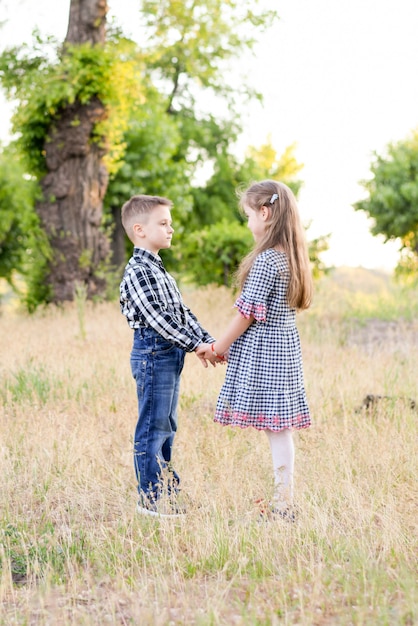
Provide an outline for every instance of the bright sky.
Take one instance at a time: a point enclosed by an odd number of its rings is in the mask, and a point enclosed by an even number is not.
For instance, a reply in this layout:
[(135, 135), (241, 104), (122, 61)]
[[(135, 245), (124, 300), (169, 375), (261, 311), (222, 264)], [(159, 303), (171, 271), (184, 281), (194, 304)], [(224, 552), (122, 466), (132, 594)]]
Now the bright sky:
[[(370, 236), (367, 216), (354, 211), (351, 205), (365, 195), (358, 181), (370, 177), (369, 168), (374, 150), (381, 154), (388, 143), (404, 139), (418, 124), (418, 81), (416, 77), (418, 54), (418, 0), (264, 0), (265, 4), (276, 8), (281, 18), (267, 35), (262, 35), (254, 57), (246, 61), (246, 81), (264, 94), (264, 107), (254, 103), (246, 113), (244, 134), (240, 142), (243, 151), (248, 144), (257, 145), (264, 143), (269, 134), (278, 153), (293, 142), (297, 143), (296, 157), (305, 165), (300, 175), (305, 184), (298, 200), (304, 222), (312, 221), (309, 238), (331, 232), (331, 249), (323, 258), (331, 264), (391, 269), (396, 264), (397, 244), (382, 244), (383, 239)], [(0, 21), (8, 20), (1, 32), (0, 47), (30, 40), (35, 25), (45, 34), (54, 34), (59, 40), (65, 37), (68, 20), (69, 0), (0, 0)], [(140, 24), (135, 0), (107, 0), (128, 34), (135, 36)], [(0, 139), (6, 140), (9, 127), (10, 107), (0, 95)]]

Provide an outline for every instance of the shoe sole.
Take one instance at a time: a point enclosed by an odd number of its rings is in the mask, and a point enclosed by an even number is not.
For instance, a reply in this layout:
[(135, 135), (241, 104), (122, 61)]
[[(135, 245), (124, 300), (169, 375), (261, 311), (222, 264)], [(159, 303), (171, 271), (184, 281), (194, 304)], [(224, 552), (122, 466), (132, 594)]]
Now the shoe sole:
[(156, 511), (151, 510), (141, 506), (138, 504), (136, 509), (138, 514), (144, 515), (161, 518), (180, 518), (185, 517), (186, 513), (164, 513)]
[(281, 512), (283, 511), (276, 511), (274, 510), (267, 513), (260, 513), (260, 518), (264, 521), (274, 521), (279, 520), (290, 523), (295, 523), (297, 520), (295, 513), (288, 513), (287, 511)]
[(259, 516), (260, 520), (265, 521), (282, 520), (286, 522), (293, 523), (297, 522), (297, 515), (295, 510), (288, 508), (282, 510), (275, 507), (273, 507), (261, 499), (255, 501), (255, 505), (259, 507)]

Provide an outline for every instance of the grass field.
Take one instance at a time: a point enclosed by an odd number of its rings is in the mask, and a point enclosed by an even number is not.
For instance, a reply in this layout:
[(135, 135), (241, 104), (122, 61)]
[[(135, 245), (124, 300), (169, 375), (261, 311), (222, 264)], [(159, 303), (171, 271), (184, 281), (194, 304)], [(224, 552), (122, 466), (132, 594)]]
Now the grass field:
[[(302, 341), (307, 392), (315, 423), (311, 429), (295, 434), (296, 454), (295, 492), (300, 514), (297, 524), (259, 523), (254, 500), (272, 494), (269, 442), (263, 433), (224, 428), (213, 423), (214, 406), (225, 371), (222, 366), (204, 370), (194, 355), (187, 356), (182, 385), (179, 426), (175, 449), (175, 466), (182, 477), (184, 490), (196, 502), (185, 519), (156, 521), (135, 515), (136, 493), (132, 464), (132, 436), (136, 418), (136, 395), (128, 364), (132, 335), (115, 302), (95, 305), (83, 302), (29, 316), (7, 308), (0, 317), (0, 625), (8, 625), (244, 625), (418, 625), (417, 458), (418, 388), (418, 293), (393, 286), (385, 275), (363, 270), (341, 269), (318, 284), (313, 308), (297, 317)], [(225, 289), (183, 289), (185, 301), (216, 337), (231, 316), (232, 294)], [(381, 396), (368, 410), (362, 404), (366, 395)]]

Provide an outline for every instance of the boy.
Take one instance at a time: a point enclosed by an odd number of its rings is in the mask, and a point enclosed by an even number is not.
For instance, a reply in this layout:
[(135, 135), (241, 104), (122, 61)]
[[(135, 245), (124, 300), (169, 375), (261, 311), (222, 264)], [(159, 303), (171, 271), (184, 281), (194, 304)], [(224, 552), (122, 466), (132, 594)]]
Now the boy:
[[(142, 514), (169, 517), (180, 515), (181, 511), (176, 504), (176, 497), (179, 491), (180, 478), (171, 465), (172, 448), (177, 425), (177, 411), (180, 377), (184, 363), (185, 353), (195, 351), (200, 344), (214, 341), (190, 310), (185, 306), (175, 281), (166, 271), (158, 254), (159, 250), (170, 247), (173, 233), (171, 214), (172, 202), (166, 198), (155, 196), (135, 195), (123, 205), (121, 215), (123, 227), (134, 246), (133, 255), (126, 266), (120, 288), (120, 307), (134, 333), (133, 344), (130, 361), (133, 376), (136, 382), (138, 402), (138, 420), (134, 437), (134, 466), (138, 483), (139, 499), (137, 511)], [(210, 360), (213, 366), (217, 359), (213, 356)], [(207, 366), (206, 360), (202, 359), (203, 366)]]

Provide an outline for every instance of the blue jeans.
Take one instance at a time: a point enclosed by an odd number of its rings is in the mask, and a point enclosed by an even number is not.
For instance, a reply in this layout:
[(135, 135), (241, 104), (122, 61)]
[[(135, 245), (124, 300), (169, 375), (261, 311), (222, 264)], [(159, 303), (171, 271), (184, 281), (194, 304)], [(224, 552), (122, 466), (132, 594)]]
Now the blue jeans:
[(134, 438), (134, 466), (140, 496), (152, 502), (160, 498), (164, 485), (169, 494), (177, 491), (181, 479), (171, 466), (172, 449), (177, 426), (177, 408), (179, 396), (180, 377), (184, 364), (185, 352), (168, 341), (151, 328), (139, 328), (134, 331), (134, 339), (130, 362), (133, 376), (136, 382), (138, 403), (138, 418)]

